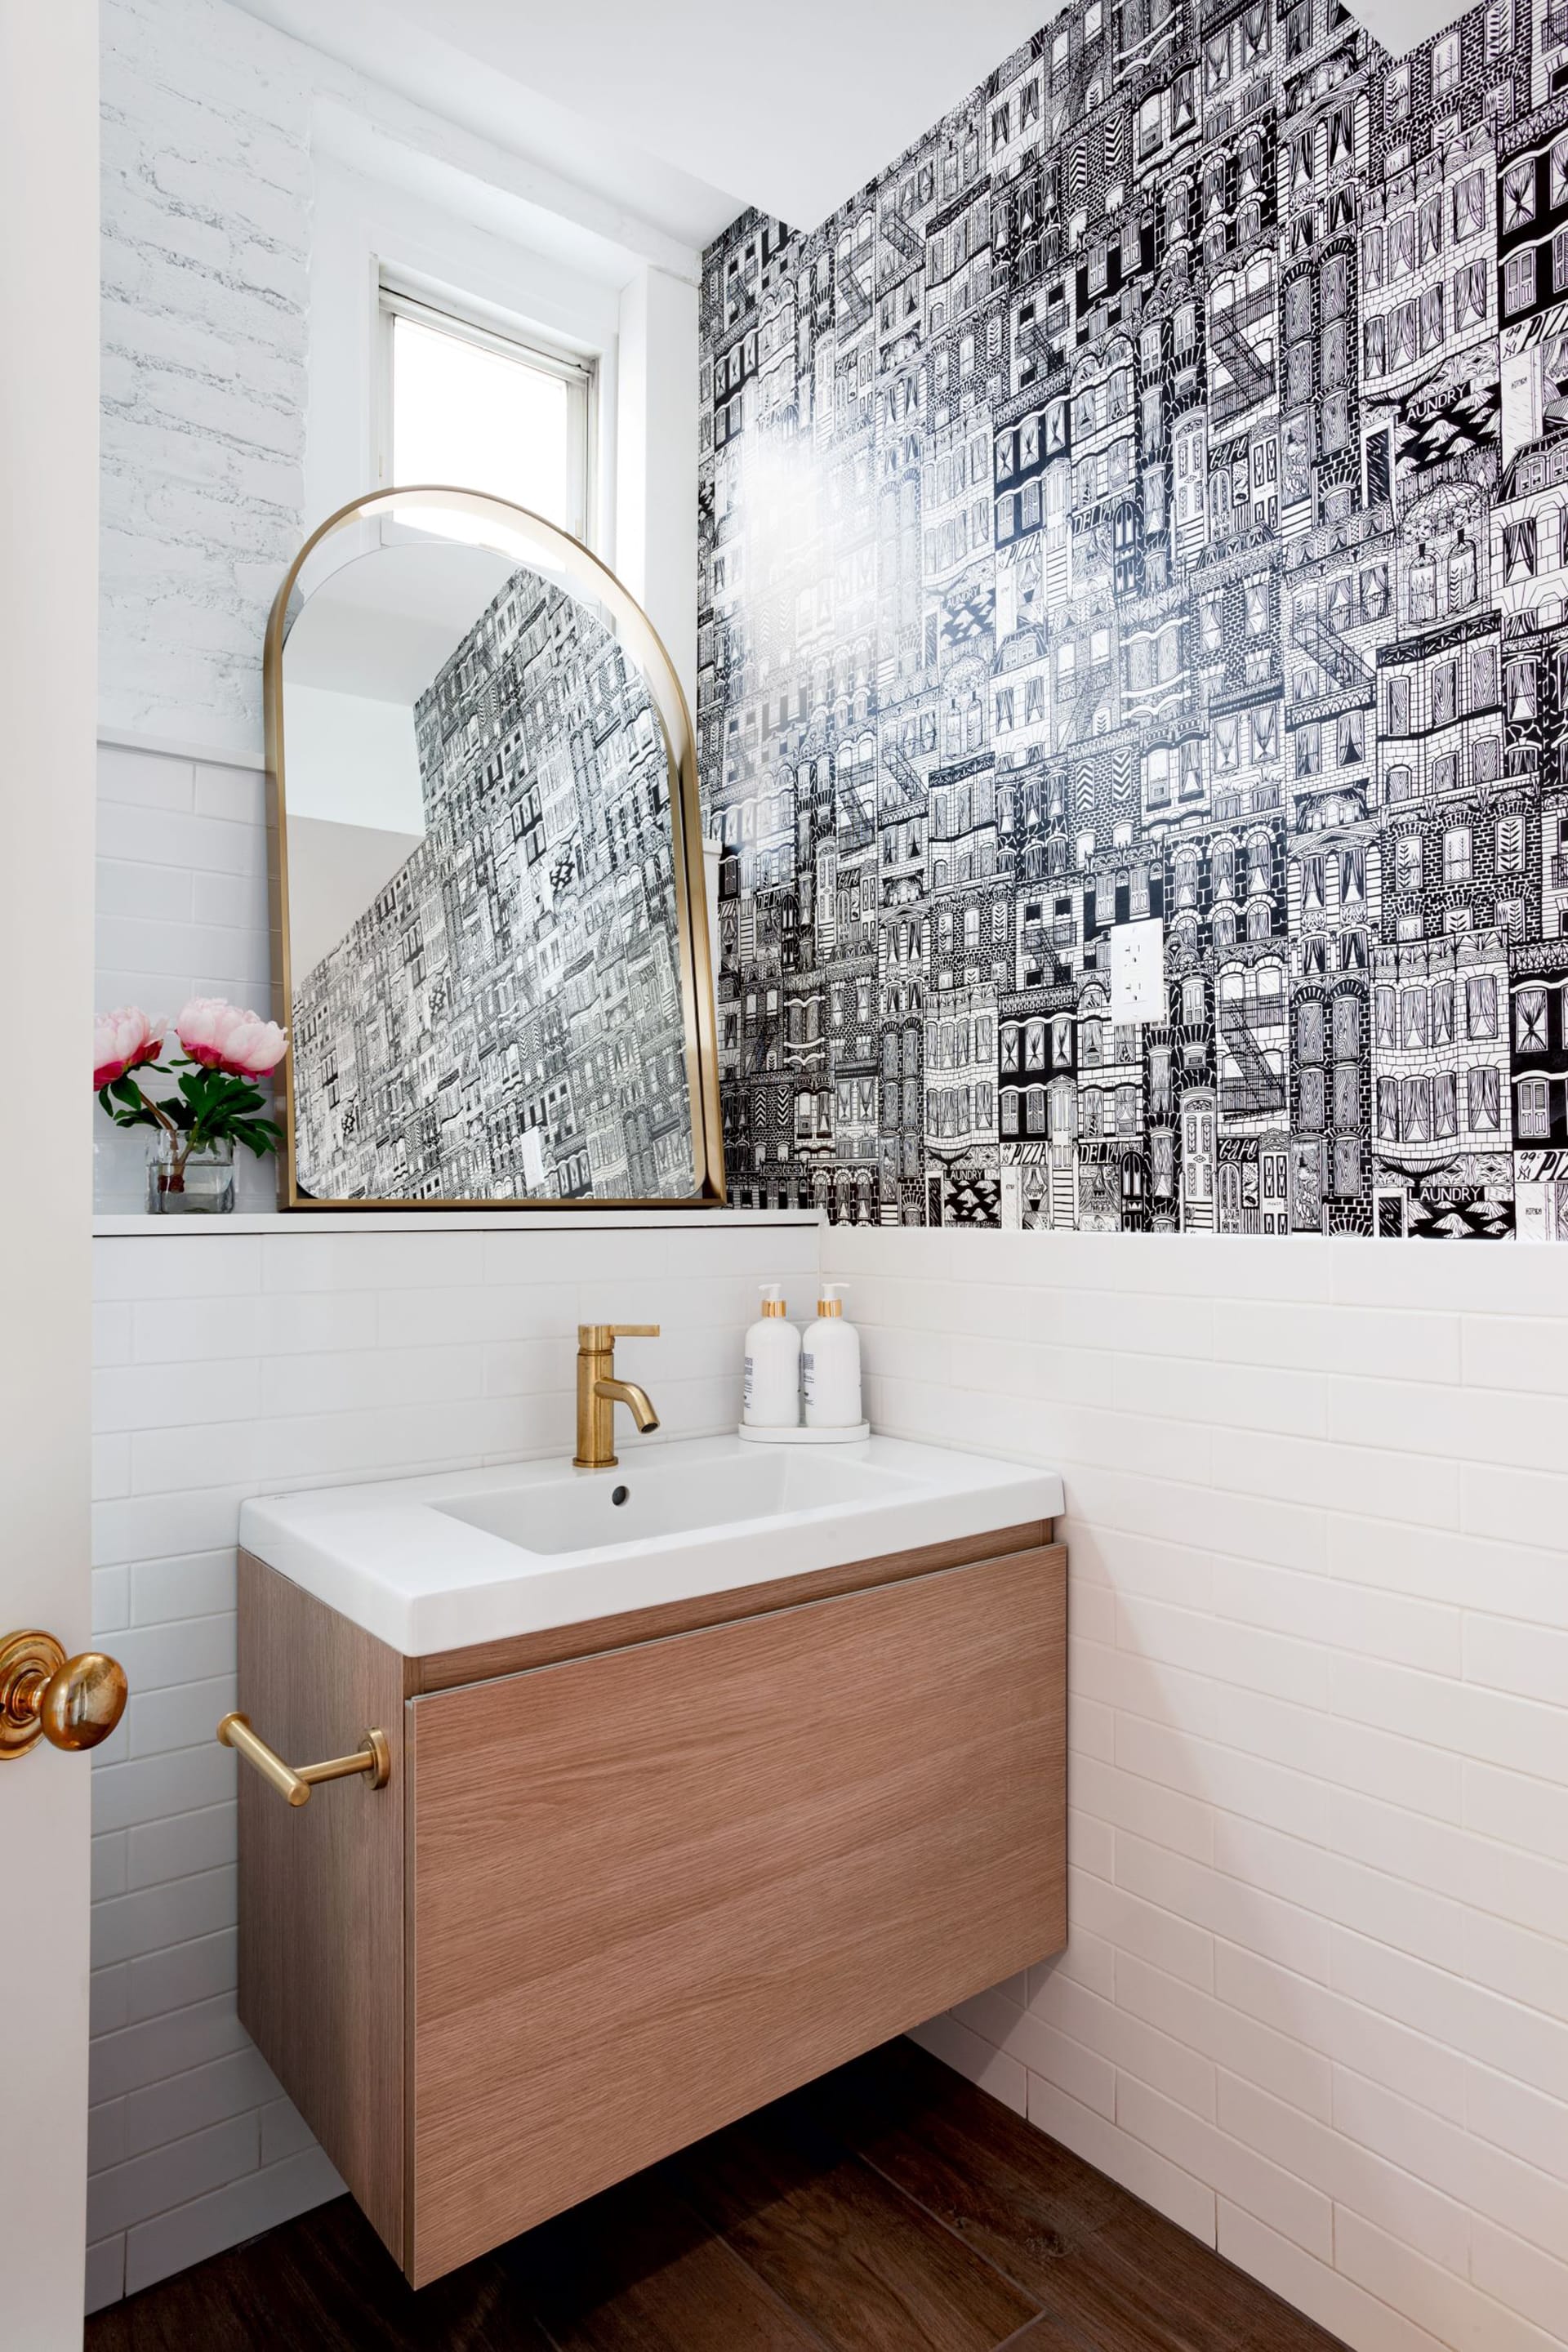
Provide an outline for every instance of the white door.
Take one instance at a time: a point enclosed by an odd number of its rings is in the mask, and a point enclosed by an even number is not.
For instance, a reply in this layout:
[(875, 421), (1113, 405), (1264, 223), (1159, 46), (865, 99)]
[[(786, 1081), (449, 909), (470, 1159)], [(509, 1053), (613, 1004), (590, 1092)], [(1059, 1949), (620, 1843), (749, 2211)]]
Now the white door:
[[(0, 995), (10, 1048), (7, 1118), (0, 1161), (0, 1637), (42, 1630), (74, 1652), (89, 1647), (89, 1378), (91, 1097), (85, 1073), (92, 981), (92, 801), (97, 628), (98, 27), (95, 0), (0, 0)], [(0, 1762), (0, 2018), (5, 2023), (5, 2094), (0, 2132), (0, 2343), (19, 2352), (65, 2352), (81, 2340), (85, 2222), (89, 1759), (39, 1740)], [(25, 1718), (39, 1689), (37, 1674), (23, 1672), (12, 1705)]]

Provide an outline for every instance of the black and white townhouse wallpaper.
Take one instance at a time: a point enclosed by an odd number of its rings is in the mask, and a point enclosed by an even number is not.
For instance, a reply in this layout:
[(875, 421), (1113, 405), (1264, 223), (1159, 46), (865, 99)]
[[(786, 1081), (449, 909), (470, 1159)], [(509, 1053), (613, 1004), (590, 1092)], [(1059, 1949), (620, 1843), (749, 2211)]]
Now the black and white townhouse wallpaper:
[(874, 1222), (1493, 1239), (1568, 1237), (1568, 9), (1562, 0), (1493, 0), (1394, 63), (1337, 0), (1078, 0), (816, 233), (746, 215), (705, 257), (700, 729), (710, 826), (722, 834), (720, 1018), (729, 1179), (740, 1202), (824, 1202), (835, 1217)]

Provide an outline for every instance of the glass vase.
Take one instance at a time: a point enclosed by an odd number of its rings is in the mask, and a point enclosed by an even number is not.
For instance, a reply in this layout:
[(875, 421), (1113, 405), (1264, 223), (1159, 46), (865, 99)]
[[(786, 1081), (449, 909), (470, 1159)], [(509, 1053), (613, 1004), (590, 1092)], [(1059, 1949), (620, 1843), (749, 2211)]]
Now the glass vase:
[(147, 1207), (152, 1215), (220, 1214), (232, 1213), (235, 1205), (234, 1147), (231, 1139), (222, 1139), (199, 1148), (189, 1147), (184, 1136), (172, 1137), (161, 1132), (150, 1150), (147, 1171)]

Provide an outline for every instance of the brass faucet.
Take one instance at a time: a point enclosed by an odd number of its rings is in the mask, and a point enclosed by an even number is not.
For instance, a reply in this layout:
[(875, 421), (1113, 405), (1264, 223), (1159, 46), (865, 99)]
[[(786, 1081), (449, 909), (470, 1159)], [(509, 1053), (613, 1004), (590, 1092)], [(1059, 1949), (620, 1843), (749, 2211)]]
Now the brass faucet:
[(615, 1377), (615, 1341), (620, 1337), (659, 1337), (659, 1327), (586, 1324), (578, 1326), (576, 1444), (574, 1466), (595, 1469), (616, 1466), (617, 1458), (614, 1449), (614, 1406), (619, 1402), (630, 1409), (639, 1433), (645, 1433), (659, 1427), (658, 1417), (642, 1386)]

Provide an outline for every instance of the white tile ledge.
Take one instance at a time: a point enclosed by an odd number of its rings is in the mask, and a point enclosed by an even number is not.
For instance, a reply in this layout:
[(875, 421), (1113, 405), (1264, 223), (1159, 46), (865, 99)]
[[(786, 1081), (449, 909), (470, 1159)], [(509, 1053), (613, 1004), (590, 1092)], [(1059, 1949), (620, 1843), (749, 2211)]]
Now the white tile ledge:
[(816, 1227), (823, 1223), (822, 1212), (812, 1210), (670, 1209), (640, 1210), (309, 1211), (165, 1217), (136, 1213), (96, 1215), (92, 1229), (95, 1239), (238, 1234), (300, 1234), (317, 1237), (349, 1233), (432, 1233), (472, 1231), (534, 1231), (554, 1234), (610, 1230), (731, 1230), (735, 1228)]

